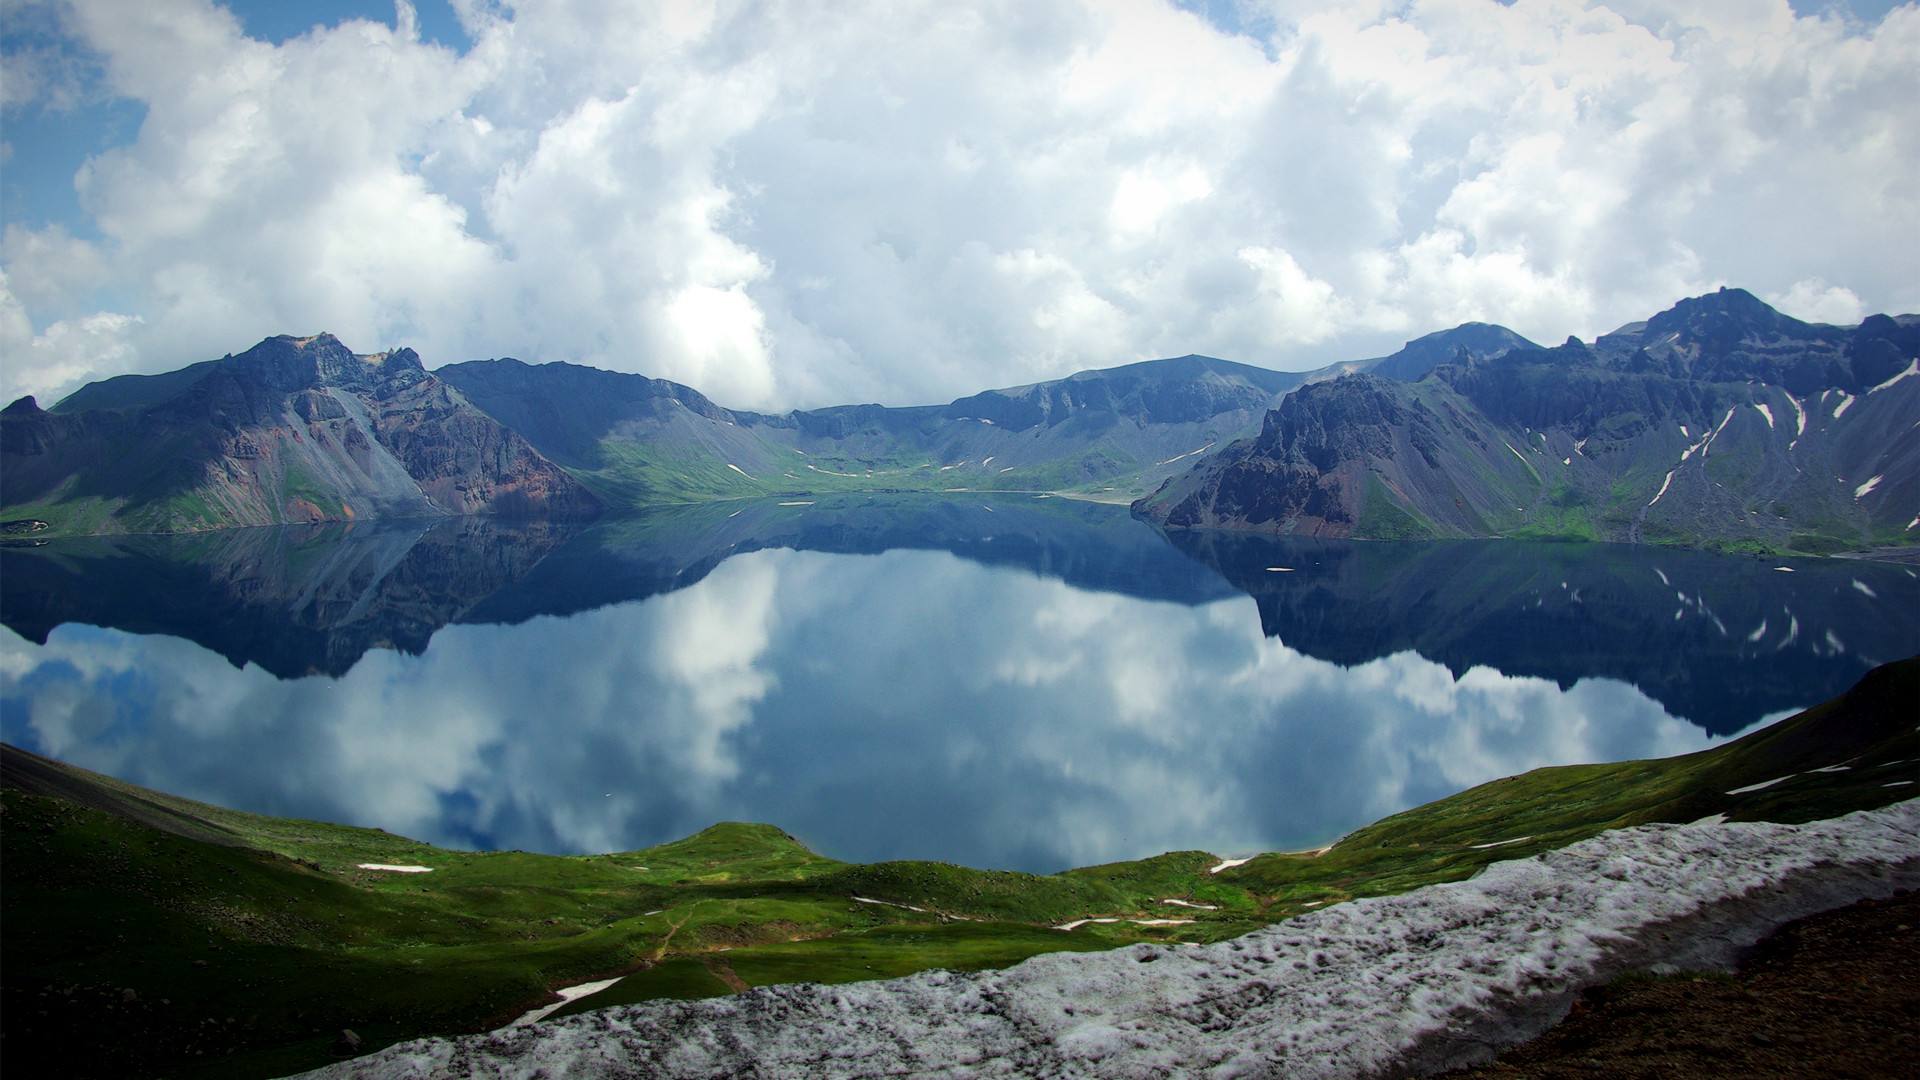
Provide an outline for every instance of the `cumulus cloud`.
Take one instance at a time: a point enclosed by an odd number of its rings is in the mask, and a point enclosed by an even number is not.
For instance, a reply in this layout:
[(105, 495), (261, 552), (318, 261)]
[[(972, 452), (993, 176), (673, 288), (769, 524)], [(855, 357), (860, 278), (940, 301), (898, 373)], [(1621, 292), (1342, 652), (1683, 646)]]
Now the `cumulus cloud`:
[[(1744, 285), (1817, 319), (1920, 308), (1920, 262), (1900, 237), (1919, 234), (1920, 8), (1905, 4), (1868, 27), (1832, 14), (1798, 18), (1785, 0), (1680, 6), (1644, 0), (1447, 0), (1247, 4), (1239, 27), (1223, 28), (1163, 0), (818, 5), (767, 0), (672, 4), (456, 3), (472, 45), (461, 53), (421, 40), (405, 0), (391, 25), (353, 20), (269, 45), (209, 0), (75, 0), (58, 23), (63, 49), (10, 56), (6, 108), (77, 93), (110, 94), (145, 107), (137, 137), (92, 156), (74, 177), (88, 229), (11, 221), (1, 259), (11, 282), (6, 388), (52, 394), (117, 370), (160, 370), (238, 349), (270, 333), (331, 329), (362, 349), (412, 343), (433, 363), (493, 355), (572, 360), (680, 379), (740, 407), (924, 401), (1151, 356), (1198, 351), (1296, 369), (1386, 351), (1405, 338), (1471, 318), (1500, 322), (1541, 340), (1592, 335), (1723, 283)], [(102, 81), (76, 92), (73, 71)]]

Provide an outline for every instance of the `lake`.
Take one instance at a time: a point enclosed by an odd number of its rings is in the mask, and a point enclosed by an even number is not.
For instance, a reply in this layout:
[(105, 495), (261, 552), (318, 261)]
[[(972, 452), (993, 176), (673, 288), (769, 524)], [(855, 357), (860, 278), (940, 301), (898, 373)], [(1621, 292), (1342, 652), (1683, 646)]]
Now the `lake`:
[(1390, 544), (1161, 532), (1112, 507), (1041, 496), (866, 496), (677, 507), (585, 525), (469, 519), (75, 540), (0, 548), (0, 733), (8, 742), (165, 791), (251, 811), (374, 826), (444, 845), (570, 853), (631, 849), (678, 838), (721, 820), (772, 821), (827, 855), (860, 861), (914, 857), (1043, 872), (1194, 847), (1226, 855), (1314, 846), (1382, 816), (1535, 766), (1686, 753), (1837, 694), (1873, 665), (1920, 652), (1920, 578), (1907, 566), (1846, 560), (1758, 559), (1642, 547), (1490, 541)]

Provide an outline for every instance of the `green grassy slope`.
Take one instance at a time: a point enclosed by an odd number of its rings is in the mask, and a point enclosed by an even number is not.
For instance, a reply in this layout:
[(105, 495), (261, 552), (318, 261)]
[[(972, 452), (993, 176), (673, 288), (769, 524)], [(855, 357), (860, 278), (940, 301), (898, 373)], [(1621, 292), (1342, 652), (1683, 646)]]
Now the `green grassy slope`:
[[(1194, 851), (1040, 876), (919, 862), (854, 865), (819, 856), (773, 826), (729, 823), (647, 850), (581, 857), (447, 851), (375, 830), (261, 817), (163, 795), (9, 748), (0, 755), (0, 850), (6, 873), (0, 900), (0, 1022), (5, 1071), (22, 1075), (274, 1076), (329, 1060), (338, 1031), (351, 1027), (370, 1049), (410, 1036), (486, 1029), (544, 1002), (551, 988), (627, 973), (612, 989), (573, 1004), (572, 1011), (652, 998), (709, 996), (777, 982), (861, 980), (936, 968), (999, 967), (1044, 951), (1098, 949), (1141, 939), (1216, 940), (1335, 902), (1467, 877), (1486, 864), (1569, 843), (1611, 827), (1725, 814), (1731, 819), (1808, 820), (1909, 798), (1920, 746), (1912, 703), (1920, 698), (1920, 658), (1878, 669), (1847, 695), (1733, 743), (1678, 759), (1546, 769), (1482, 786), (1360, 829), (1319, 854), (1269, 854), (1214, 875), (1215, 857)], [(431, 866), (431, 873), (399, 874), (359, 869), (360, 862)], [(1052, 926), (1092, 916), (1119, 919), (1062, 932)], [(1130, 920), (1192, 920), (1143, 926)]]

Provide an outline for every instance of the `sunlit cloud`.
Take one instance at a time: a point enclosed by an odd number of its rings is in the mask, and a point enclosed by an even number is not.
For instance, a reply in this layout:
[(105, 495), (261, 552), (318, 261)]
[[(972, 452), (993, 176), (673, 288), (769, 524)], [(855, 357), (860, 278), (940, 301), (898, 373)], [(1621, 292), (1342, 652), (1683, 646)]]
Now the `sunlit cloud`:
[(1001, 3), (456, 4), (470, 45), (460, 52), (421, 38), (406, 2), (391, 24), (352, 20), (270, 44), (210, 0), (80, 0), (7, 58), (0, 98), (13, 116), (90, 96), (140, 107), (138, 131), (91, 154), (73, 177), (79, 221), (9, 220), (0, 254), (0, 392), (56, 395), (91, 377), (166, 369), (240, 349), (271, 333), (331, 330), (362, 350), (412, 343), (431, 364), (495, 355), (582, 362), (680, 379), (740, 408), (926, 401), (1147, 357), (1199, 351), (1289, 369), (1386, 352), (1403, 339), (1472, 318), (1503, 323), (1540, 341), (1592, 336), (1723, 283), (1747, 286), (1810, 319), (1920, 309), (1920, 277), (1905, 237), (1919, 234), (1920, 7), (1901, 5), (1871, 24), (1829, 10), (1798, 17), (1785, 0), (1712, 5), (1588, 0), (1253, 3), (1225, 26), (1164, 1)]

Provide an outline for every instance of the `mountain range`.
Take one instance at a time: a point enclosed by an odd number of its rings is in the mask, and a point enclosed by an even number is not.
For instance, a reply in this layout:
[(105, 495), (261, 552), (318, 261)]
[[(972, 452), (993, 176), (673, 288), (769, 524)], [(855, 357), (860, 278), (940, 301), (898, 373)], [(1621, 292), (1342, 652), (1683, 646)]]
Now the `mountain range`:
[(0, 413), (0, 529), (17, 534), (195, 531), (237, 525), (481, 514), (578, 518), (648, 504), (855, 490), (1044, 490), (1125, 502), (1160, 525), (1361, 538), (1555, 536), (1816, 552), (1910, 542), (1920, 525), (1920, 317), (1875, 315), (1854, 328), (1800, 323), (1738, 289), (1721, 289), (1599, 338), (1545, 349), (1504, 328), (1474, 322), (1416, 339), (1394, 354), (1290, 374), (1199, 355), (1143, 362), (911, 408), (864, 404), (770, 414), (728, 409), (680, 383), (562, 363), (528, 364), (511, 358), (450, 364), (428, 373), (412, 349), (357, 356), (331, 335), (271, 338), (243, 353), (154, 376), (123, 376), (87, 385), (47, 410), (25, 397)]
[(1165, 525), (1379, 538), (1534, 535), (1819, 552), (1912, 540), (1920, 524), (1920, 360), (1920, 318), (1877, 315), (1849, 328), (1808, 324), (1784, 316), (1743, 290), (1722, 289), (1587, 343), (1476, 354), (1464, 349), (1411, 379), (1369, 370), (1304, 386), (1266, 415), (1259, 435), (1233, 443), (1134, 504), (1137, 512)]

